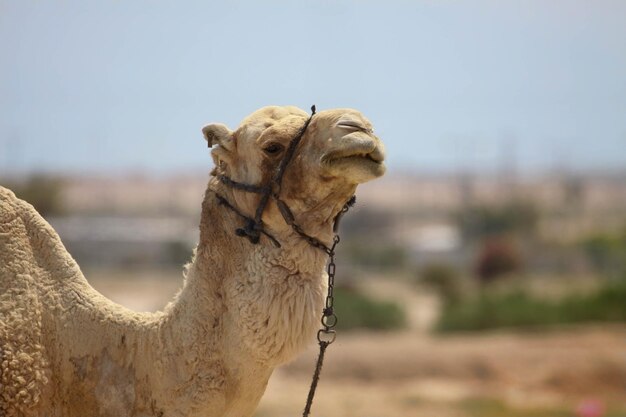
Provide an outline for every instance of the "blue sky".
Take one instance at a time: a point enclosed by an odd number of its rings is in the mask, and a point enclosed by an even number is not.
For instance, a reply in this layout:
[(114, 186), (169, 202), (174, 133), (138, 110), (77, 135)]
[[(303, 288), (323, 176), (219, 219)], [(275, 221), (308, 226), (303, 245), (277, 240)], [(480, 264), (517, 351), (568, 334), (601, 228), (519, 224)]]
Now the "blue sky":
[(528, 172), (558, 167), (573, 170), (626, 169), (626, 1), (364, 1), (236, 1), (215, 3), (204, 1), (84, 1), (0, 0), (0, 171), (114, 172), (126, 171), (160, 173), (202, 169), (212, 164), (199, 130), (206, 122), (221, 121), (233, 127), (248, 113), (266, 104), (293, 104), (305, 109), (315, 102), (319, 108), (352, 107), (365, 113), (387, 145), (390, 169), (422, 171), (495, 170), (505, 161), (515, 160), (519, 169)]

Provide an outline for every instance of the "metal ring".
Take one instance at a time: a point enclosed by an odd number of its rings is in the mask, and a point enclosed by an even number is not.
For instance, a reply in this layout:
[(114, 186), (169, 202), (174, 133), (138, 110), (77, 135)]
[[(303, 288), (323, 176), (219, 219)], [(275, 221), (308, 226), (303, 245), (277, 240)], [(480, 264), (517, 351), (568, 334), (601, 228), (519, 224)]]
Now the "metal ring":
[(334, 330), (330, 330), (320, 329), (317, 334), (317, 338), (320, 343), (325, 343), (328, 345), (332, 344), (335, 341), (336, 337), (336, 333)]
[(338, 321), (337, 315), (333, 313), (333, 314), (326, 316), (327, 315), (323, 316), (322, 317), (321, 321), (324, 326), (328, 328), (332, 328), (336, 326)]

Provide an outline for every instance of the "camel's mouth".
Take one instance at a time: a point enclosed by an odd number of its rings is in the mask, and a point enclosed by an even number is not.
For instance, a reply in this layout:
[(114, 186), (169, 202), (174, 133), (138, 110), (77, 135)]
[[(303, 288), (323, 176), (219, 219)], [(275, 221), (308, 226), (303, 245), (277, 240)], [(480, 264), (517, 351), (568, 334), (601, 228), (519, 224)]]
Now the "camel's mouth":
[(326, 163), (331, 164), (339, 162), (348, 161), (363, 162), (362, 160), (370, 161), (375, 164), (382, 164), (385, 158), (377, 148), (376, 150), (371, 152), (367, 152), (345, 153), (340, 151), (329, 154), (324, 157)]
[(358, 141), (348, 143), (342, 148), (332, 150), (322, 157), (322, 165), (334, 174), (342, 174), (350, 177), (355, 175), (360, 183), (383, 175), (385, 171), (384, 158), (384, 150), (381, 145), (374, 141)]

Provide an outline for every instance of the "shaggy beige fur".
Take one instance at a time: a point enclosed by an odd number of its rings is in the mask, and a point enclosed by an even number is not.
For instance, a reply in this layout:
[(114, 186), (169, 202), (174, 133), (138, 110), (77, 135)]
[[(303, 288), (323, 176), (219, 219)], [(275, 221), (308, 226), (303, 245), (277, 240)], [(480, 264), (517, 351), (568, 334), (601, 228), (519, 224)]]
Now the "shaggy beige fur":
[[(11, 191), (0, 187), (0, 416), (84, 417), (89, 416), (187, 416), (241, 417), (253, 414), (274, 367), (291, 359), (311, 341), (318, 326), (326, 289), (324, 276), (325, 254), (304, 242), (284, 223), (274, 203), (269, 205), (262, 220), (284, 246), (278, 250), (264, 237), (257, 246), (234, 234), (242, 219), (216, 202), (216, 191), (243, 212), (252, 216), (259, 196), (226, 187), (212, 176), (202, 206), (200, 241), (192, 262), (186, 266), (184, 287), (162, 313), (136, 313), (114, 303), (92, 289), (52, 228), (28, 204), (16, 198)], [(382, 143), (372, 133), (370, 123), (355, 110), (331, 110), (315, 115), (286, 173), (281, 193), (305, 231), (326, 242), (332, 238), (331, 221), (354, 191), (357, 184), (384, 174)], [(203, 128), (216, 166), (212, 174), (225, 174), (237, 181), (260, 184), (266, 182), (288, 143), (309, 116), (295, 107), (265, 107), (246, 118), (235, 132), (217, 123)]]

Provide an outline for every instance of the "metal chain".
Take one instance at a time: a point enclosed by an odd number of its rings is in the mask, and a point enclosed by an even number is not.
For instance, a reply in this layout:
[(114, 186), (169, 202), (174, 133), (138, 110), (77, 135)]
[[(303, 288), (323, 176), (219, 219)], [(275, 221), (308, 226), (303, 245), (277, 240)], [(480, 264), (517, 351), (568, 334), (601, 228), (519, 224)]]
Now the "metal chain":
[[(321, 329), (318, 333), (318, 341), (322, 342), (320, 335), (322, 333), (328, 336), (335, 333), (333, 329), (337, 323), (337, 317), (334, 311), (334, 290), (336, 266), (335, 261), (335, 249), (340, 240), (340, 236), (334, 235), (333, 244), (330, 249), (328, 265), (327, 264), (328, 282), (328, 290), (322, 317), (321, 322), (325, 329)], [(329, 344), (334, 340), (334, 335), (333, 337)]]
[[(321, 320), (323, 328), (318, 330), (317, 338), (320, 348), (308, 395), (303, 413), (303, 417), (309, 417), (312, 404), (318, 383), (325, 354), (326, 348), (336, 340), (336, 334), (334, 327), (337, 325), (338, 319), (334, 311), (334, 289), (336, 268), (335, 257), (335, 249), (341, 238), (336, 234), (333, 239), (333, 243), (330, 248), (326, 248), (329, 258), (327, 266), (328, 282), (327, 294)], [(341, 212), (344, 213), (348, 210), (349, 206), (346, 204)]]

